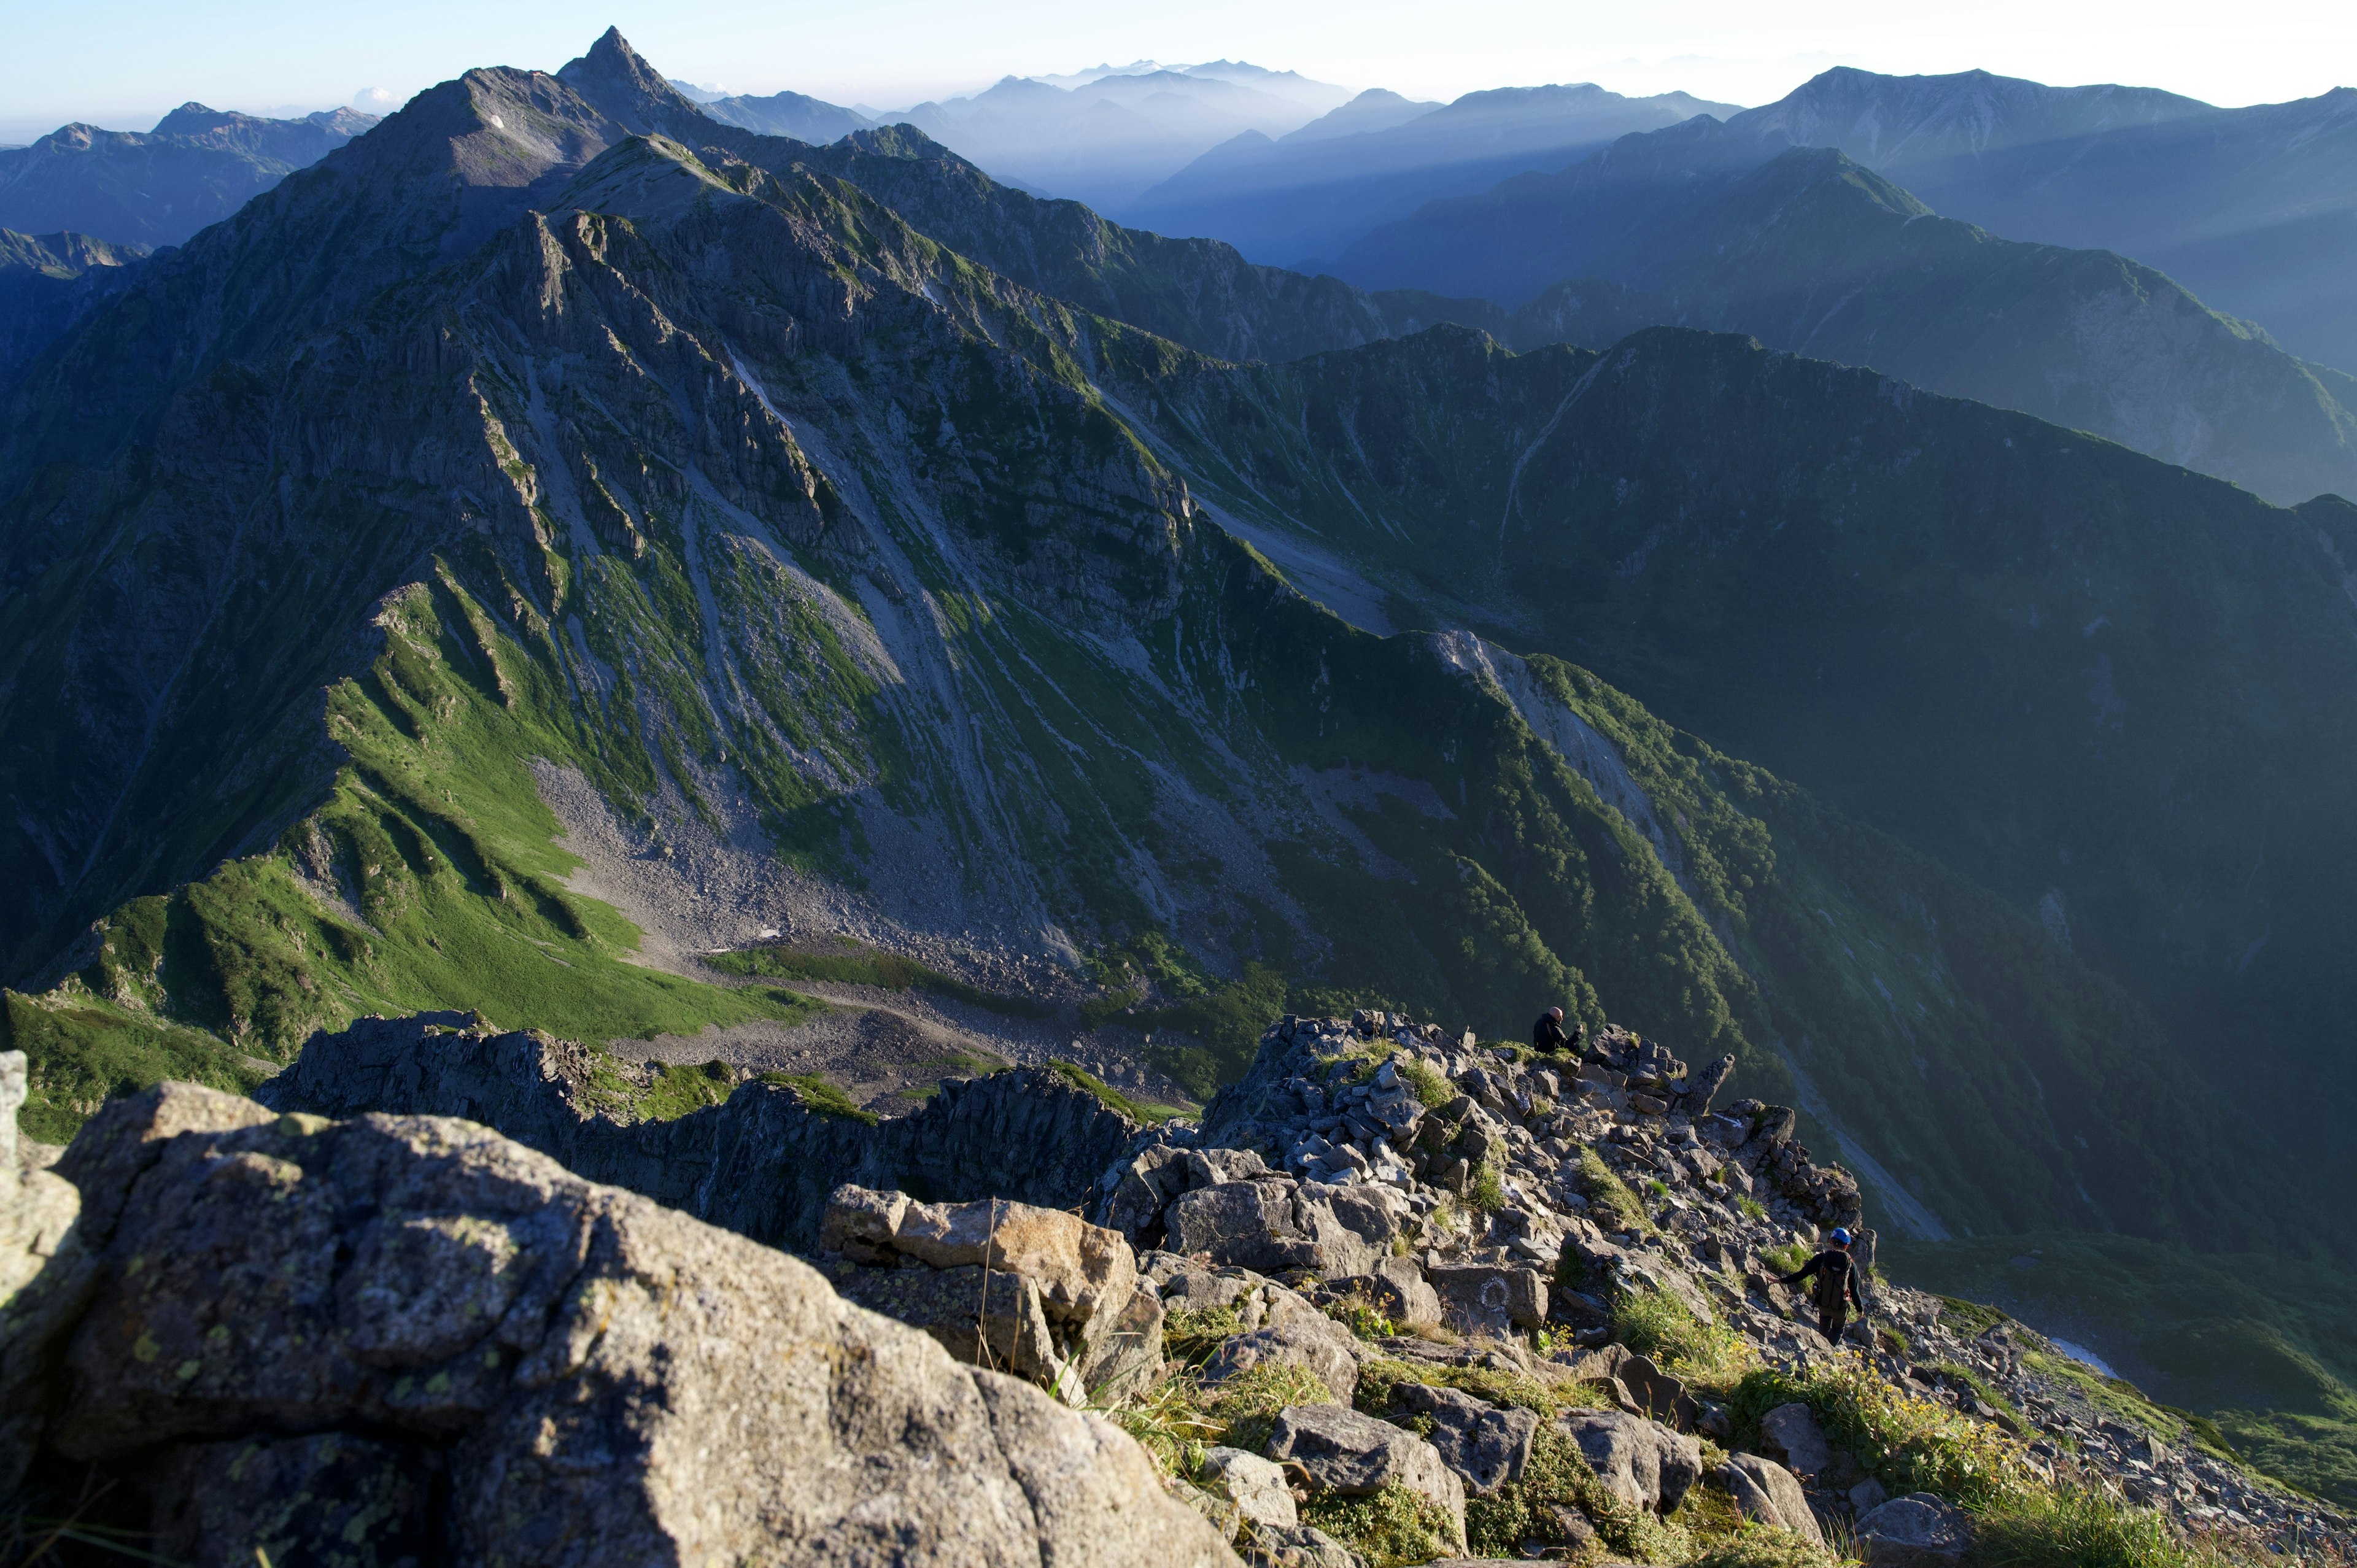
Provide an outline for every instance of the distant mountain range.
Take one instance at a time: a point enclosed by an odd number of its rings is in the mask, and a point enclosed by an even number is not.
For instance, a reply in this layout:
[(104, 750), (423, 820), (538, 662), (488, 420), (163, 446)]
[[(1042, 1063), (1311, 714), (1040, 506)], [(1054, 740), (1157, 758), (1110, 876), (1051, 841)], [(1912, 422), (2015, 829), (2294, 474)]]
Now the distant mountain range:
[(1445, 105), (1423, 104), (1375, 89), (1280, 139), (1246, 132), (1215, 148), (1114, 211), (1125, 221), (1164, 233), (1208, 235), (1227, 241), (1256, 261), (1295, 266), (1336, 254), (1372, 226), (1409, 213), (1425, 201), (1446, 194), (1478, 191), (1495, 181), (1526, 170), (1562, 168), (1625, 134), (1676, 124), (1697, 114), (1734, 111), (1680, 92), (1629, 99), (1591, 84), (1501, 89), (1470, 93)]
[(1005, 180), (1113, 211), (1217, 145), (1242, 134), (1283, 135), (1349, 101), (1349, 90), (1239, 62), (1221, 61), (1211, 65), (1137, 72), (1110, 71), (1068, 88), (1036, 79), (1010, 77), (971, 97), (925, 102), (885, 117), (911, 124)]
[(1623, 141), (1573, 167), (1507, 180), (1478, 195), (1439, 200), (1399, 221), (1379, 225), (1339, 256), (1334, 271), (1365, 286), (1475, 295), (1517, 307), (1555, 282), (1595, 274), (1599, 260), (1644, 223), (1794, 146), (1834, 147), (1907, 188), (1930, 207), (2010, 239), (2114, 251), (2167, 273), (2218, 309), (2257, 321), (2294, 353), (2348, 371), (2357, 363), (2357, 94), (2345, 90), (2298, 102), (2225, 111), (2158, 90), (2110, 87), (2056, 88), (1979, 72), (1900, 79), (1840, 68), (1824, 73), (1774, 104)]
[(188, 102), (165, 116), (150, 133), (113, 132), (71, 124), (22, 148), (0, 150), (0, 227), (26, 233), (69, 231), (113, 242), (157, 246), (176, 244), (230, 213), (297, 168), (308, 166), (374, 124), (377, 117), (343, 108), (290, 120), (264, 119)]
[(70, 232), (30, 236), (0, 228), (0, 387), (5, 387), (31, 360), (88, 310), (124, 287), (148, 253), (145, 246), (112, 244)]
[(1905, 191), (1835, 150), (1794, 148), (1737, 177), (1695, 182), (1686, 202), (1651, 218), (1592, 259), (1595, 276), (1556, 284), (1518, 310), (1406, 291), (1375, 295), (1393, 329), (1406, 332), (1442, 319), (1483, 328), (1520, 349), (1559, 341), (1602, 349), (1643, 326), (1669, 323), (1751, 333), (1774, 349), (1869, 367), (1928, 390), (2011, 407), (2237, 483), (2287, 505), (2328, 491), (2357, 496), (2357, 382), (2287, 355), (2251, 325), (2213, 312), (2163, 274), (2109, 252), (2007, 241), (1932, 211)]

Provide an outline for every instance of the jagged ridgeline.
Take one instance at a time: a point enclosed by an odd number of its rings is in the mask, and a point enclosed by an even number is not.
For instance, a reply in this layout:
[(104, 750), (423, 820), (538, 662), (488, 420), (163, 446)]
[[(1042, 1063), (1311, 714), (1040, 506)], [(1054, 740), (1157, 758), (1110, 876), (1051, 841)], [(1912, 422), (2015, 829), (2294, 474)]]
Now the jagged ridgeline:
[[(285, 1061), (308, 1033), (362, 1014), (462, 1006), (590, 1041), (669, 1034), (807, 1006), (630, 962), (636, 934), (618, 914), (569, 887), (543, 780), (574, 776), (630, 822), (703, 819), (916, 931), (1067, 938), (1192, 1000), (1193, 1039), (1166, 1058), (1200, 1093), (1238, 1069), (1286, 991), (1351, 994), (1518, 1033), (1541, 1005), (1640, 1022), (1684, 1058), (1738, 1060), (1737, 1088), (1794, 1100), (1839, 1126), (1838, 1145), (1895, 1220), (1931, 1234), (2107, 1225), (2179, 1242), (2231, 1221), (2268, 1238), (2299, 1173), (2206, 1097), (2150, 1010), (2056, 941), (2007, 876), (1976, 882), (1698, 736), (1772, 759), (1770, 679), (1795, 674), (1723, 628), (1839, 618), (1845, 575), (1929, 570), (1902, 525), (1923, 501), (1908, 451), (1962, 484), (1993, 470), (2175, 537), (2263, 518), (2281, 553), (2318, 527), (2180, 472), (1969, 403), (1910, 397), (1869, 375), (1767, 356), (1742, 339), (1644, 334), (1610, 353), (1513, 358), (1459, 330), (1372, 345), (1381, 327), (1344, 293), (996, 187), (905, 129), (821, 149), (705, 121), (612, 36), (557, 77), (479, 70), (445, 86), (180, 249), (50, 353), (13, 393), (0, 619), (9, 1039), (31, 1053), (27, 1131), (57, 1138), (124, 1082), (172, 1074), (232, 1087)], [(1748, 598), (1743, 561), (1717, 535), (1670, 532), (1670, 518), (1746, 518), (1867, 415), (1888, 480), (1837, 509), (1859, 558), (1796, 554)], [(1481, 520), (1506, 494), (1579, 499), (1534, 515), (1561, 531), (1520, 590), (1644, 582), (1647, 528), (1718, 594), (1656, 603), (1601, 590), (1585, 663), (1517, 590), (1525, 564)], [(1301, 529), (1328, 529), (1382, 587), (1320, 572)], [(1388, 632), (1454, 596), (1489, 634)], [(1885, 662), (1911, 629), (1888, 610), (1845, 650)], [(1898, 792), (1921, 781), (1858, 743), (1859, 769)], [(1277, 370), (1206, 357), (1339, 350)], [(1606, 472), (1643, 507), (1610, 514), (1594, 497)], [(1707, 705), (1695, 693), (1745, 656), (1761, 660)], [(1937, 725), (1953, 687), (1926, 687), (1914, 720)]]

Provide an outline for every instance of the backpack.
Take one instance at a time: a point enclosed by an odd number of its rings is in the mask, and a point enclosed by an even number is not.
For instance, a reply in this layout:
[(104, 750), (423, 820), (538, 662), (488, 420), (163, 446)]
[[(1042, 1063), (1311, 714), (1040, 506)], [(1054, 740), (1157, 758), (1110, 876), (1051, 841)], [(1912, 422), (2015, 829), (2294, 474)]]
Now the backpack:
[(1830, 1314), (1844, 1309), (1846, 1298), (1846, 1287), (1853, 1261), (1846, 1253), (1829, 1251), (1820, 1255), (1821, 1267), (1815, 1280), (1813, 1302), (1820, 1314)]

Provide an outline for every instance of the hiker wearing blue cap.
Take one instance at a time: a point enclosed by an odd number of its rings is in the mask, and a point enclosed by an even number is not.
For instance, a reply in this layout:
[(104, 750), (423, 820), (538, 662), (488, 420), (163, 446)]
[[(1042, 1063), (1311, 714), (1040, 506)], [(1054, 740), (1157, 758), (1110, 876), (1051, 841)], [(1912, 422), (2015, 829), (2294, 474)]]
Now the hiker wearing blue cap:
[(1854, 1261), (1848, 1251), (1852, 1238), (1846, 1228), (1835, 1228), (1828, 1235), (1829, 1247), (1814, 1255), (1798, 1271), (1778, 1278), (1778, 1283), (1792, 1285), (1814, 1276), (1813, 1300), (1818, 1313), (1820, 1329), (1828, 1341), (1838, 1345), (1846, 1324), (1848, 1309), (1854, 1304), (1863, 1317), (1865, 1309), (1859, 1292)]

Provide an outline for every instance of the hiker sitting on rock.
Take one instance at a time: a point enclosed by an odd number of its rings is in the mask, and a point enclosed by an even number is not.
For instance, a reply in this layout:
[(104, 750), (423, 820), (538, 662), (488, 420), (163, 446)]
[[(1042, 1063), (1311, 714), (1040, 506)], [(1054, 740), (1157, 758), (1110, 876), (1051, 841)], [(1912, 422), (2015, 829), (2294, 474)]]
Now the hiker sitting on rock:
[(1777, 1283), (1790, 1286), (1815, 1275), (1812, 1298), (1818, 1311), (1820, 1330), (1828, 1341), (1838, 1346), (1845, 1328), (1849, 1306), (1856, 1304), (1862, 1317), (1866, 1309), (1857, 1284), (1856, 1267), (1848, 1251), (1852, 1239), (1846, 1228), (1835, 1228), (1827, 1238), (1830, 1245), (1812, 1257), (1799, 1271), (1779, 1277)]
[(1564, 1028), (1565, 1010), (1559, 1005), (1552, 1008), (1536, 1021), (1533, 1033), (1533, 1046), (1535, 1050), (1546, 1054), (1560, 1054), (1570, 1046), (1570, 1037)]

